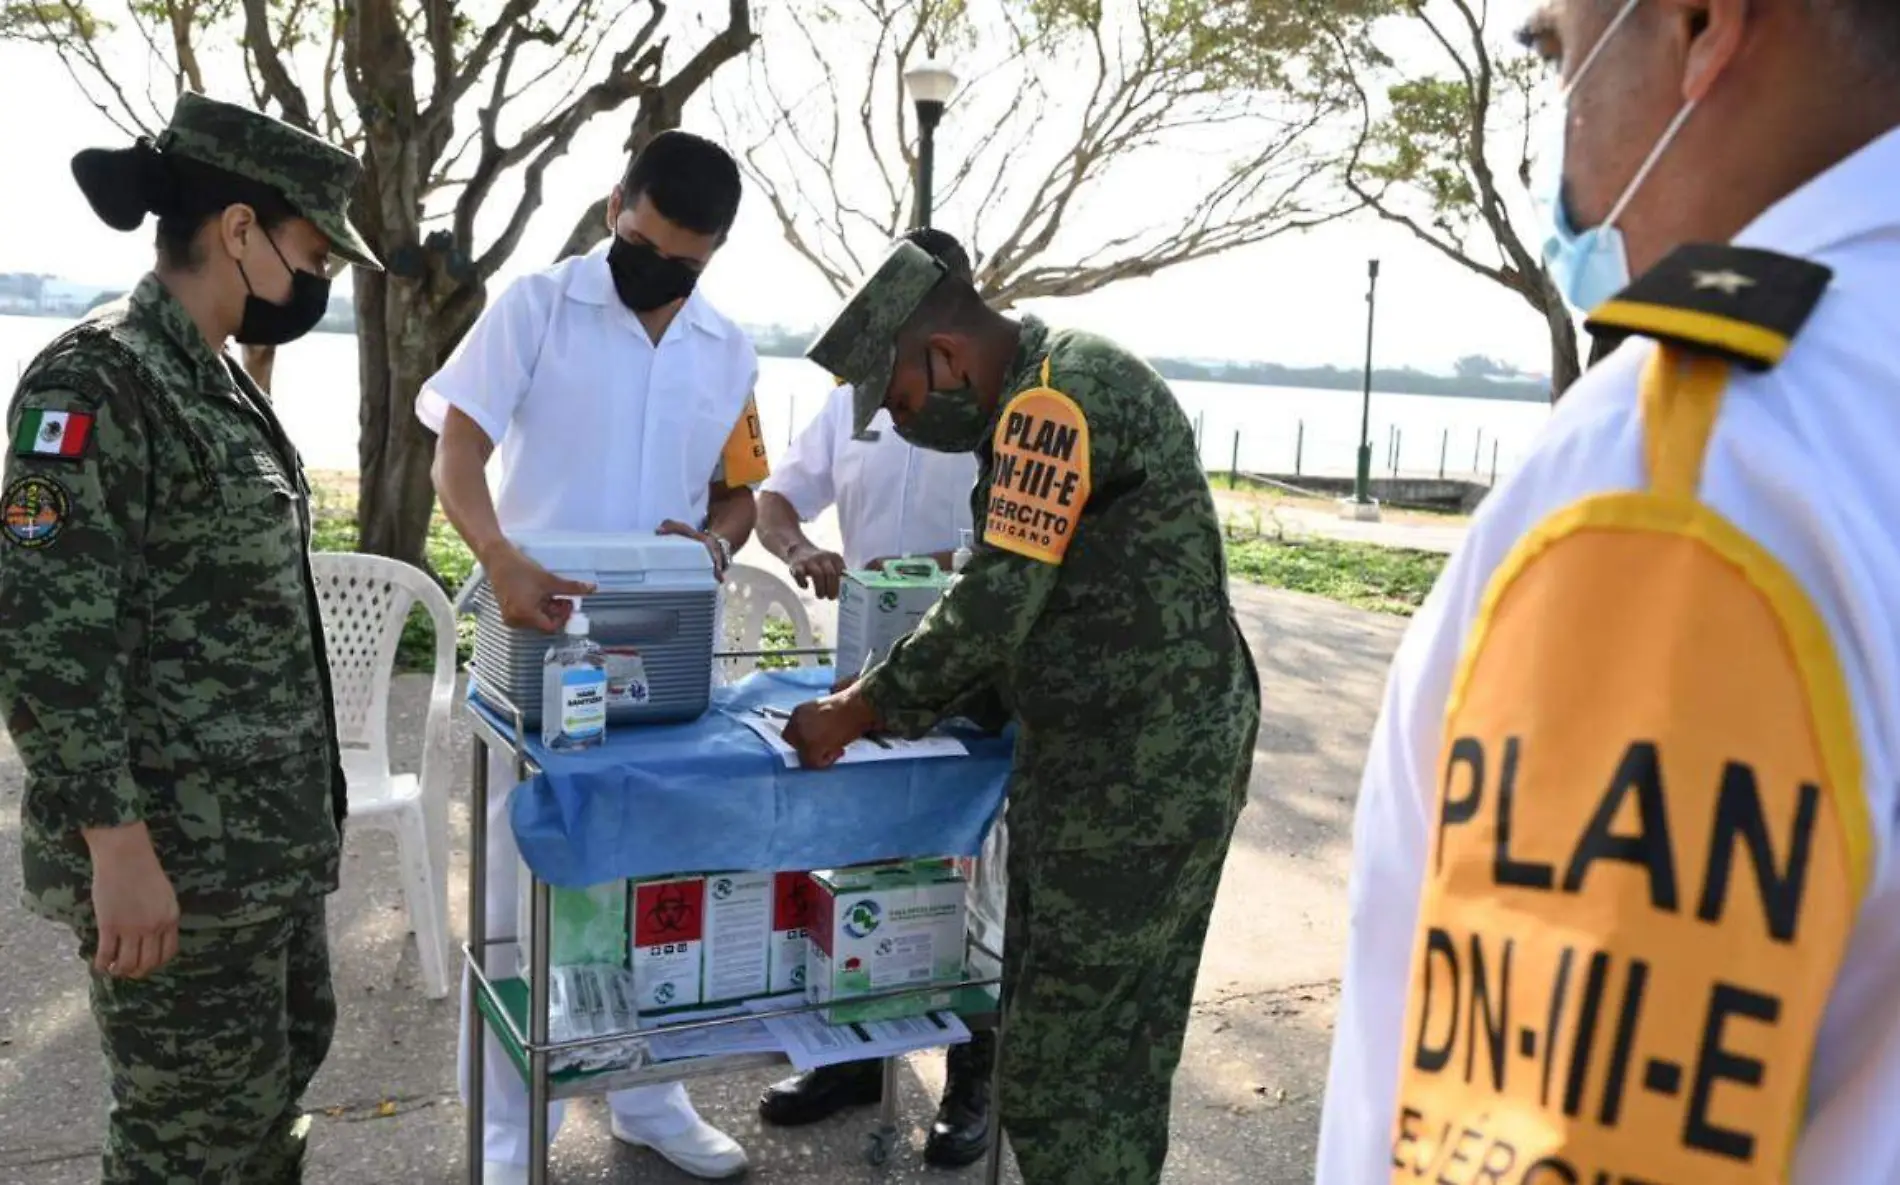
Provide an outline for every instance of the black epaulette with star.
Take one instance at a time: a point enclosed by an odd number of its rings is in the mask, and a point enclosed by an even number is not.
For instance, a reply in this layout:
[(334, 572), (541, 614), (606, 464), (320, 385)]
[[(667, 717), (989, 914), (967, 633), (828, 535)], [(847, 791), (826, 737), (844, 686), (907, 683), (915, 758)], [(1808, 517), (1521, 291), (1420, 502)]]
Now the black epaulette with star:
[(1752, 370), (1766, 370), (1778, 364), (1820, 300), (1832, 278), (1832, 270), (1811, 261), (1757, 249), (1715, 244), (1687, 244), (1676, 250), (1614, 298), (1589, 313), (1585, 328), (1598, 337), (1645, 336), (1695, 351), (1717, 355)]

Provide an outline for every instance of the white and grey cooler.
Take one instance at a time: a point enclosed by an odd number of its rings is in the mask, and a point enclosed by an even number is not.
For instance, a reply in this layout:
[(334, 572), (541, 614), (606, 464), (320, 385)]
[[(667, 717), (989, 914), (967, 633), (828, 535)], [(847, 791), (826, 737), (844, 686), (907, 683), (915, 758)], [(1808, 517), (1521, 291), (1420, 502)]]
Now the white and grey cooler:
[[(538, 532), (510, 537), (525, 554), (553, 574), (597, 585), (597, 592), (584, 598), (593, 640), (607, 652), (609, 683), (608, 725), (673, 722), (695, 719), (708, 710), (718, 621), (719, 584), (706, 546), (695, 540), (669, 536)], [(475, 614), (476, 634), (471, 670), (475, 694), (499, 712), (519, 711), (527, 724), (540, 724), (543, 662), (557, 635), (505, 625), (484, 573), (478, 568), (458, 598), (458, 609)]]

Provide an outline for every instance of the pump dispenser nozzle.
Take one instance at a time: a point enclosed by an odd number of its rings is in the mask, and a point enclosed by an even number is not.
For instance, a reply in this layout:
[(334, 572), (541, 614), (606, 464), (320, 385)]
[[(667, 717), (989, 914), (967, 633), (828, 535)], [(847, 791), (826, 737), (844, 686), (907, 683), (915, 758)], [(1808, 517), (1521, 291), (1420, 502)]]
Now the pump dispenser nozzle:
[(584, 598), (576, 595), (565, 595), (558, 598), (570, 602), (572, 609), (563, 629), (565, 635), (579, 637), (588, 635), (590, 631), (590, 622), (582, 607)]

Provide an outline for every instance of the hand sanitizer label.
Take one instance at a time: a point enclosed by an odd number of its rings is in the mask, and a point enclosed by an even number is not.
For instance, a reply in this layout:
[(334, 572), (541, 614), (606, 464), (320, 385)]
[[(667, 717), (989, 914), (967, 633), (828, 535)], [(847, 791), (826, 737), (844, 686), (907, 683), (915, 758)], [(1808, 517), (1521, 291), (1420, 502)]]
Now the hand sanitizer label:
[(570, 738), (583, 739), (595, 737), (605, 732), (608, 682), (605, 672), (592, 667), (580, 667), (563, 672), (561, 679), (561, 732)]
[(640, 707), (649, 703), (652, 693), (646, 669), (640, 652), (635, 648), (609, 648), (604, 651), (607, 675), (606, 703), (609, 708)]

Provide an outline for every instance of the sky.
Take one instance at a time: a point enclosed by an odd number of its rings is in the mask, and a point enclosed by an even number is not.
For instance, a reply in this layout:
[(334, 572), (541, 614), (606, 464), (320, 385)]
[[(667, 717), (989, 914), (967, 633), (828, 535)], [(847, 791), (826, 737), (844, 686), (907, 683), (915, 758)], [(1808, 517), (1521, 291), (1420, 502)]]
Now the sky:
[[(1381, 260), (1374, 362), (1445, 371), (1459, 357), (1481, 353), (1539, 373), (1549, 366), (1543, 321), (1515, 296), (1451, 262), (1398, 227), (1367, 217), (1228, 253), (1081, 297), (1029, 306), (1052, 321), (1104, 333), (1147, 355), (1271, 361), (1294, 365), (1360, 365), (1365, 355), (1367, 260)], [(148, 265), (150, 224), (132, 235), (113, 232), (95, 219), (70, 177), (69, 158), (82, 147), (123, 145), (125, 137), (87, 103), (49, 50), (0, 44), (0, 111), (38, 113), (34, 118), (7, 117), (0, 144), (13, 183), (0, 187), (0, 272), (44, 273), (102, 286), (125, 287)], [(785, 243), (777, 220), (760, 194), (749, 190), (732, 236), (703, 283), (704, 292), (728, 315), (749, 324), (813, 326), (838, 303), (820, 275)], [(570, 154), (546, 176), (544, 205), (502, 278), (549, 262), (580, 211), (618, 178), (624, 121), (607, 115), (577, 137)], [(1141, 224), (1154, 196), (1139, 166), (1093, 196), (1078, 216), (1093, 228)], [(689, 107), (686, 127), (717, 138), (725, 130), (711, 102)], [(973, 129), (956, 127), (956, 105), (945, 116), (941, 153), (950, 154)], [(1501, 31), (1528, 3), (1503, 0), (1492, 17)], [(956, 234), (958, 210), (949, 208), (937, 223)], [(734, 70), (726, 84), (744, 86), (744, 73)], [(1157, 178), (1169, 172), (1166, 161), (1151, 166)]]

